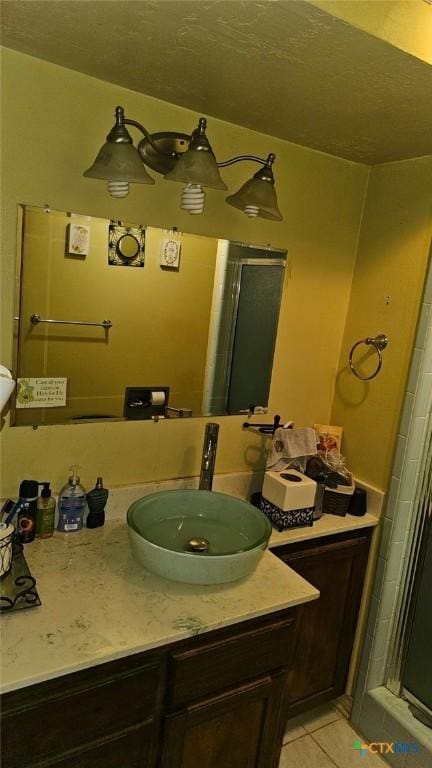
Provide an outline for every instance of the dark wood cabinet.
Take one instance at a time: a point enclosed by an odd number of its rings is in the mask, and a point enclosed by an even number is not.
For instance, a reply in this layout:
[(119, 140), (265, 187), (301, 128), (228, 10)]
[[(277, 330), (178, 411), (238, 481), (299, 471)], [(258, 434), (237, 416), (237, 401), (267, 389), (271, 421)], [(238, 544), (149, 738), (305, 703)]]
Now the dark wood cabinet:
[(142, 653), (6, 694), (2, 698), (2, 768), (187, 768), (198, 765), (204, 768), (239, 768), (276, 768), (281, 748), (287, 678), (291, 663), (298, 609), (290, 609), (171, 645), (154, 652)]
[(219, 768), (249, 768), (272, 768), (277, 765), (280, 749), (280, 743), (276, 726), (280, 719), (286, 677), (281, 674), (275, 677), (267, 675), (231, 689), (217, 696), (207, 698), (189, 705), (181, 712), (167, 717), (162, 760), (162, 768)]
[(351, 533), (319, 538), (277, 548), (273, 551), (288, 565), (320, 591), (320, 599), (301, 606), (296, 634), (294, 658), (287, 689), (289, 717), (331, 699), (344, 693), (361, 599), (372, 529), (362, 529)]
[(344, 692), (361, 596), (370, 540), (370, 528), (348, 534), (320, 538), (281, 547), (273, 552), (320, 591), (319, 600), (185, 640), (160, 649), (131, 656), (5, 694), (1, 699), (2, 735), (1, 768), (196, 768), (278, 768), (283, 729), (288, 717)]
[(167, 703), (172, 713), (165, 718), (161, 768), (218, 768), (222, 765), (226, 768), (271, 768), (278, 765), (281, 744), (287, 674), (292, 661), (292, 652), (295, 635), (295, 614), (289, 613), (242, 629), (231, 635), (211, 638), (195, 647), (181, 648), (170, 654), (170, 669)]
[(170, 668), (167, 700), (171, 710), (177, 710), (189, 702), (203, 698), (215, 691), (229, 689), (237, 683), (248, 680), (275, 669), (286, 668), (291, 661), (295, 632), (295, 617), (290, 611), (287, 616), (269, 616), (266, 621), (257, 621), (239, 627), (228, 634), (210, 633), (207, 639), (202, 638), (200, 643), (194, 645), (190, 643), (183, 647), (175, 648), (169, 655)]
[(153, 766), (157, 748), (156, 738), (161, 715), (164, 678), (164, 668), (158, 655), (150, 653), (130, 657), (6, 694), (1, 698), (2, 716), (1, 765), (5, 768), (49, 767), (82, 768), (147, 768)]
[(146, 768), (154, 763), (150, 756), (153, 739), (153, 721), (145, 723), (116, 734), (112, 738), (108, 738), (88, 744), (57, 759), (37, 763), (38, 768)]

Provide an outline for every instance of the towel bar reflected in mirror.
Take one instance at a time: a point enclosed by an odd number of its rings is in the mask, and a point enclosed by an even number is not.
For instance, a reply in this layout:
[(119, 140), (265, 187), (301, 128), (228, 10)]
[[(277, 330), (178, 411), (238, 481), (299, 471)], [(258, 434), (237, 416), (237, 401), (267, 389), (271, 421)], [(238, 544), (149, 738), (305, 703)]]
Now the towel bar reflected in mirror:
[(30, 320), (33, 325), (36, 325), (40, 323), (61, 324), (73, 325), (102, 327), (108, 329), (112, 327), (112, 322), (109, 320), (104, 320), (100, 323), (96, 322), (73, 321), (67, 320), (43, 319), (38, 314), (34, 313), (30, 316)]

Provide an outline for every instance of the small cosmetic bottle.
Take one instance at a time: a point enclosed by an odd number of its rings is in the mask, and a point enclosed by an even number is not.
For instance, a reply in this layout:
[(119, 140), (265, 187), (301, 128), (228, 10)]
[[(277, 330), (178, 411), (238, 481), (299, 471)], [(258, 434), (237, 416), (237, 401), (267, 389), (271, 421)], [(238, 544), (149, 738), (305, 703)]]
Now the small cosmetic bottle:
[(55, 523), (55, 513), (56, 503), (51, 494), (50, 483), (46, 482), (42, 482), (42, 490), (37, 502), (36, 533), (36, 537), (43, 538), (47, 538), (53, 536)]
[(105, 522), (105, 507), (109, 493), (108, 489), (104, 488), (102, 477), (98, 477), (95, 488), (92, 489), (87, 495), (87, 502), (89, 511), (86, 524), (88, 528), (94, 528), (103, 526)]
[(38, 482), (33, 480), (23, 480), (20, 485), (19, 492), (17, 523), (17, 532), (19, 541), (23, 544), (29, 543), (33, 541), (35, 537), (37, 510)]

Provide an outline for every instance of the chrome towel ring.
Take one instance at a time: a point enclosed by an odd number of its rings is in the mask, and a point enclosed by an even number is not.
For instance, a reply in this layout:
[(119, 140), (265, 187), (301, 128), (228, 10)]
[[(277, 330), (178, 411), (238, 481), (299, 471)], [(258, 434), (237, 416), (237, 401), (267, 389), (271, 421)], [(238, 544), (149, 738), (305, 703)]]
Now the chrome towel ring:
[[(357, 378), (366, 381), (375, 378), (381, 369), (382, 363), (382, 351), (388, 346), (388, 337), (384, 334), (380, 334), (375, 337), (367, 337), (355, 343), (351, 349), (349, 357), (349, 364), (352, 371)], [(353, 359), (353, 354), (356, 348), (363, 343), (368, 346), (372, 345), (375, 349), (378, 355), (378, 363), (374, 372), (368, 376), (363, 376), (355, 370)]]

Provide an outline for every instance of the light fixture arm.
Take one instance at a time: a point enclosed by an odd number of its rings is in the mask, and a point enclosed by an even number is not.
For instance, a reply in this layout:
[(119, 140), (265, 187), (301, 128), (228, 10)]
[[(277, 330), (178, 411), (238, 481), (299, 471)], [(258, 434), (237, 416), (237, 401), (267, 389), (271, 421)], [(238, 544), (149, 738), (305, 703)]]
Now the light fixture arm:
[(166, 157), (178, 158), (178, 154), (175, 152), (166, 152), (160, 149), (153, 140), (151, 135), (143, 125), (137, 121), (125, 117), (123, 107), (117, 106), (115, 111), (116, 123), (107, 138), (114, 143), (131, 143), (131, 139), (127, 131), (124, 127), (126, 125), (130, 125), (136, 127), (144, 136), (155, 152)]
[(275, 160), (275, 154), (270, 153), (266, 159), (261, 158), (257, 156), (251, 155), (244, 155), (236, 156), (225, 161), (217, 162), (217, 167), (227, 167), (236, 163), (244, 161), (251, 161), (255, 162), (264, 166), (271, 167)]
[(177, 158), (179, 153), (173, 152), (166, 152), (162, 150), (158, 146), (153, 140), (150, 134), (145, 127), (138, 122), (130, 119), (124, 118), (124, 124), (131, 125), (139, 129), (142, 133), (155, 152), (166, 157), (170, 157)]

